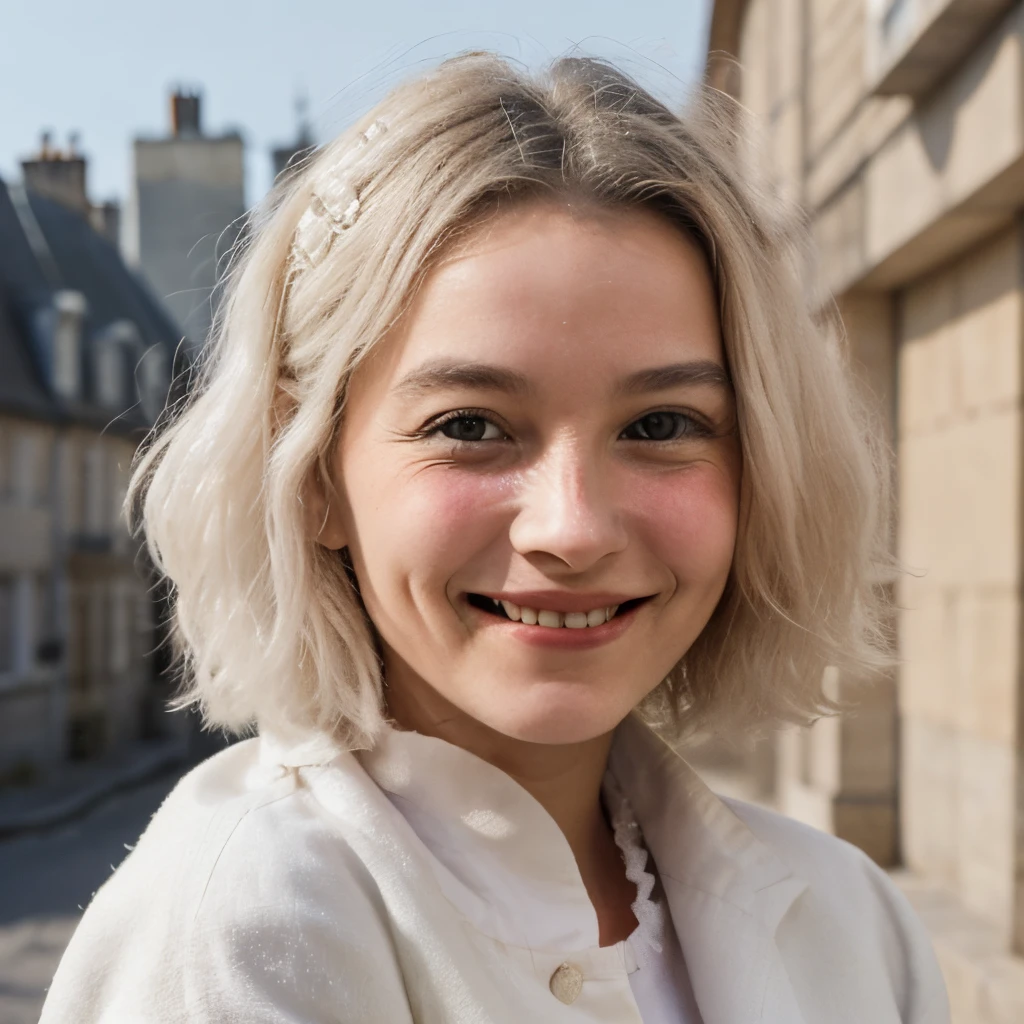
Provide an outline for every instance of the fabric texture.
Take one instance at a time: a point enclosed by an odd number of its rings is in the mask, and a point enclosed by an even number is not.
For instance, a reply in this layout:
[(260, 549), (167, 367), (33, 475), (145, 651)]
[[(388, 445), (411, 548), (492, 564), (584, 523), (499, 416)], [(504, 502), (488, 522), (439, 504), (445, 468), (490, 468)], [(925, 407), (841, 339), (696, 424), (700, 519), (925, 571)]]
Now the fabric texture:
[[(568, 845), (545, 810), (500, 770), (441, 740), (392, 731), (369, 753), (339, 752), (326, 737), (285, 740), (269, 735), (237, 744), (198, 766), (174, 789), (122, 866), (95, 896), (58, 967), (40, 1024), (314, 1024), (319, 1023), (516, 1024), (533, 1019), (556, 1024), (647, 1024), (630, 978), (644, 973), (628, 942), (601, 948), (596, 917)], [(949, 1014), (942, 978), (924, 929), (888, 877), (856, 848), (764, 809), (716, 797), (668, 745), (632, 715), (617, 731), (609, 763), (609, 776), (625, 797), (656, 868), (669, 924), (658, 942), (687, 974), (702, 1024), (948, 1024)], [(551, 979), (562, 968), (579, 989), (569, 1004), (555, 996)]]
[(637, 896), (632, 906), (638, 925), (626, 941), (635, 965), (629, 972), (629, 982), (643, 1024), (701, 1024), (700, 1014), (694, 998), (686, 964), (662, 893), (654, 893), (658, 882), (655, 874), (656, 868), (643, 841), (641, 831), (630, 804), (610, 772), (603, 786), (603, 796), (617, 844), (622, 852), (627, 878), (637, 886)]

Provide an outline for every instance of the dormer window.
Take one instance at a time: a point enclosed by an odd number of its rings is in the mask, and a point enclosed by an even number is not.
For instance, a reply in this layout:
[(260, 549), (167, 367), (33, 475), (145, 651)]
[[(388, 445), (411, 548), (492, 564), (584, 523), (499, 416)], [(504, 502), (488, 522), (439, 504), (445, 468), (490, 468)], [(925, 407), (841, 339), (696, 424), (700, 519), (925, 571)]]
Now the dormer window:
[(121, 346), (114, 342), (108, 340), (98, 343), (96, 352), (97, 370), (97, 398), (102, 405), (110, 409), (121, 409), (124, 404), (124, 390), (123, 386), (124, 364)]
[(150, 421), (154, 423), (166, 403), (169, 387), (169, 376), (168, 359), (166, 351), (158, 346), (153, 346), (146, 350), (137, 369), (139, 394), (143, 410)]
[(63, 290), (54, 294), (51, 360), (52, 384), (55, 393), (67, 399), (77, 399), (81, 397), (81, 349), (84, 319), (88, 310), (84, 296), (77, 291)]
[(113, 411), (123, 411), (137, 400), (130, 386), (131, 375), (140, 353), (141, 345), (137, 329), (131, 321), (121, 320), (110, 324), (94, 341), (95, 398), (102, 406)]

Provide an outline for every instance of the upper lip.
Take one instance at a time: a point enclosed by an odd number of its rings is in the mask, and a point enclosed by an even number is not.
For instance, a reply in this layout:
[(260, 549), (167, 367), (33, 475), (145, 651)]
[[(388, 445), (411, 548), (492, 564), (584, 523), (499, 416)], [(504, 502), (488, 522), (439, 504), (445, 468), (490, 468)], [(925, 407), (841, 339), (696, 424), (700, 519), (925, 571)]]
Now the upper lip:
[(573, 612), (587, 612), (598, 608), (619, 605), (627, 601), (650, 595), (627, 594), (619, 592), (596, 592), (582, 593), (559, 591), (510, 591), (500, 592), (476, 591), (481, 595), (500, 601), (506, 601), (522, 607), (566, 613)]

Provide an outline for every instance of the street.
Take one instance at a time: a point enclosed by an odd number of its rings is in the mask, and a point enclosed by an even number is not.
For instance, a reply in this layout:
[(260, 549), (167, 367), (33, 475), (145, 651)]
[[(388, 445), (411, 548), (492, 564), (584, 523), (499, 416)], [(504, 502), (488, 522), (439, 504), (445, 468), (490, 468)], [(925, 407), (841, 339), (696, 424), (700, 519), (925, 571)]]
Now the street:
[(135, 842), (178, 778), (172, 774), (139, 788), (113, 797), (88, 816), (48, 832), (24, 836), (0, 843), (0, 1023), (5, 1024), (37, 1024), (45, 992), (85, 905)]

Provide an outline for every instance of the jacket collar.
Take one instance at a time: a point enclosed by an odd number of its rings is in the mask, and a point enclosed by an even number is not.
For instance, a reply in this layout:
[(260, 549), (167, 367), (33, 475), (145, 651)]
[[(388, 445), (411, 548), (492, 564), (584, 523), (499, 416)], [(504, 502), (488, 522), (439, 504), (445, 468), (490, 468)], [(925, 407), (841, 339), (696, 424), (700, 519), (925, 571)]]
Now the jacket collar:
[(608, 764), (629, 799), (659, 872), (704, 1024), (729, 1024), (736, 1021), (756, 1021), (762, 1024), (802, 1024), (803, 1020), (775, 935), (785, 915), (808, 886), (695, 774), (678, 753), (634, 715), (620, 725)]
[(450, 899), (480, 930), (505, 943), (541, 950), (576, 949), (598, 946), (598, 923), (573, 855), (560, 829), (541, 804), (504, 772), (463, 749), (436, 738), (388, 728), (373, 749), (356, 755), (367, 772), (393, 803), (440, 864), (440, 881)]
[[(705, 1024), (727, 1024), (739, 1020), (772, 1024), (801, 1024), (803, 1020), (774, 937), (782, 919), (807, 886), (697, 775), (681, 756), (635, 714), (618, 726), (608, 766), (631, 805), (658, 870)], [(389, 798), (434, 857), (438, 878), (448, 898), (479, 930), (509, 944), (540, 950), (577, 950), (598, 946), (598, 922), (569, 847), (554, 821), (526, 790), (494, 766), (443, 740), (387, 728), (373, 749), (355, 754), (362, 767)], [(263, 760), (290, 767), (325, 764), (343, 752), (328, 737), (293, 737), (263, 735)], [(537, 914), (538, 906), (554, 912)]]

